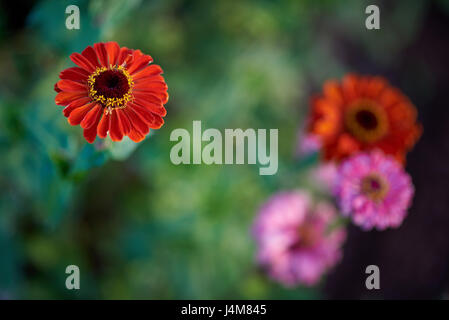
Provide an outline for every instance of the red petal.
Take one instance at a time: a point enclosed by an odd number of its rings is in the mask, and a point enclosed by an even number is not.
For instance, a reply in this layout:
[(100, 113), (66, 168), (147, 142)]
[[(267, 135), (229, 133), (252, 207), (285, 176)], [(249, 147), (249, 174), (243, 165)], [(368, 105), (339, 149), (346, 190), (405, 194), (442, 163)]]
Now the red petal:
[(83, 98), (76, 100), (75, 100), (69, 104), (65, 109), (64, 107), (63, 113), (65, 117), (69, 117), (70, 113), (77, 108), (81, 107), (87, 104), (91, 101), (89, 97), (83, 97)]
[(134, 126), (129, 133), (128, 135), (131, 140), (137, 143), (141, 141), (145, 138), (145, 135), (143, 135), (137, 130), (136, 130)]
[(89, 60), (80, 54), (75, 52), (70, 55), (70, 59), (76, 64), (86, 70), (91, 73), (91, 72), (95, 71), (96, 68), (89, 62)]
[(116, 64), (117, 59), (119, 55), (120, 49), (119, 45), (115, 42), (111, 41), (112, 42), (108, 42), (105, 44), (108, 57), (109, 61), (109, 64), (114, 65)]
[(157, 114), (163, 117), (166, 115), (166, 110), (163, 106), (161, 100), (157, 97), (153, 95), (149, 94), (142, 94), (138, 92), (134, 92), (135, 99), (135, 103), (142, 106), (146, 108), (152, 112)]
[(346, 101), (351, 101), (357, 98), (358, 90), (358, 76), (354, 74), (348, 74), (343, 78), (342, 83), (342, 87), (344, 95)]
[(168, 102), (169, 98), (169, 94), (166, 92), (161, 92), (163, 93), (159, 93), (159, 97), (162, 101), (163, 104), (166, 104)]
[[(136, 80), (135, 76), (134, 74), (133, 79), (135, 84), (140, 83), (143, 81), (158, 82), (166, 83), (165, 82), (165, 80), (163, 76), (161, 75), (153, 75), (146, 77), (140, 78)], [(148, 69), (147, 67), (146, 69)]]
[(110, 125), (110, 119), (111, 117), (109, 113), (107, 114), (103, 113), (103, 117), (101, 119), (99, 123), (97, 132), (99, 137), (102, 138), (106, 138)]
[(168, 95), (167, 91), (167, 87), (165, 83), (149, 83), (136, 85), (135, 86), (134, 88), (135, 92), (139, 92), (145, 94), (149, 94), (153, 95), (161, 101), (161, 105), (167, 103), (169, 95)]
[(138, 50), (133, 50), (133, 55), (134, 59), (135, 59), (144, 55), (140, 49), (136, 49)]
[(116, 65), (122, 65), (125, 61), (126, 60), (130, 58), (128, 57), (132, 57), (132, 50), (125, 47), (122, 47), (120, 50), (119, 55), (117, 59)]
[(125, 108), (127, 109), (124, 109), (133, 127), (137, 130), (142, 134), (144, 135), (148, 134), (149, 130), (149, 126), (147, 124), (134, 110), (130, 108)]
[(124, 66), (127, 66), (131, 64), (134, 60), (134, 56), (132, 54), (128, 55), (125, 59), (124, 64), (123, 62)]
[(89, 111), (81, 122), (80, 124), (82, 128), (87, 129), (91, 127), (95, 122), (101, 113), (101, 111), (104, 109), (100, 106), (102, 105), (97, 104), (96, 106)]
[(101, 112), (98, 112), (94, 122), (88, 129), (84, 129), (83, 134), (86, 139), (89, 143), (93, 143), (94, 142), (97, 135), (97, 127), (101, 116)]
[(131, 106), (136, 113), (145, 121), (150, 128), (154, 129), (158, 129), (162, 126), (164, 122), (162, 118), (158, 115), (153, 113), (145, 108), (135, 104), (131, 105)]
[(57, 83), (55, 83), (54, 88), (55, 91), (59, 93), (59, 92), (63, 91), (62, 90), (58, 88)]
[(63, 106), (67, 105), (73, 101), (78, 99), (81, 98), (86, 97), (86, 92), (66, 92), (62, 91), (57, 94), (55, 98), (55, 102), (57, 105), (61, 105)]
[(152, 124), (149, 124), (150, 128), (153, 129), (158, 129), (162, 127), (164, 123), (164, 122), (163, 118), (155, 114), (153, 114), (155, 120), (154, 121)]
[(96, 52), (101, 65), (105, 67), (108, 67), (108, 60), (106, 48), (104, 43), (95, 43), (94, 46)]
[(85, 48), (81, 54), (95, 67), (100, 67), (100, 65), (98, 61), (96, 52), (95, 51), (92, 47), (93, 46), (89, 46)]
[(72, 67), (61, 71), (59, 75), (60, 79), (65, 79), (83, 83), (86, 83), (89, 75), (89, 73), (85, 70), (81, 68), (77, 67)]
[(123, 110), (118, 110), (117, 114), (122, 125), (122, 127), (124, 135), (127, 135), (131, 129), (131, 124), (126, 114)]
[(134, 59), (132, 63), (131, 63), (127, 69), (130, 74), (134, 74), (134, 73), (139, 71), (146, 67), (152, 60), (151, 56), (146, 55), (142, 55), (137, 57), (134, 57)]
[(115, 109), (113, 109), (111, 117), (110, 128), (109, 134), (112, 140), (115, 141), (121, 141), (123, 137), (123, 133), (121, 129), (121, 125), (117, 115), (117, 110)]
[(76, 109), (71, 112), (68, 118), (68, 122), (72, 125), (79, 125), (89, 111), (94, 107), (95, 103), (91, 103)]
[(133, 77), (134, 81), (138, 80), (142, 78), (150, 77), (159, 75), (163, 73), (163, 72), (160, 66), (158, 65), (149, 65), (149, 66), (134, 74)]
[(136, 82), (134, 86), (135, 89), (138, 89), (138, 91), (144, 91), (146, 90), (155, 92), (166, 91), (168, 88), (165, 82), (157, 81), (150, 79), (152, 78), (147, 78), (147, 79)]
[(73, 81), (69, 80), (61, 80), (57, 83), (57, 87), (61, 90), (63, 91), (76, 92), (84, 92), (87, 96), (87, 93), (88, 87), (85, 85), (78, 82)]
[(129, 107), (133, 109), (140, 117), (143, 120), (148, 124), (150, 124), (154, 122), (155, 121), (153, 113), (147, 109), (141, 106), (134, 104), (130, 104)]

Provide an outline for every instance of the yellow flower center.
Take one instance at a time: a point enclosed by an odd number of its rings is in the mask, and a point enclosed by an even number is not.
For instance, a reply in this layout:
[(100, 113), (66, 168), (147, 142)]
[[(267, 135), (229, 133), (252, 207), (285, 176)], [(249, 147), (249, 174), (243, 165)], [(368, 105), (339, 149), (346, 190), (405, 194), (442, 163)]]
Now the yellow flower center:
[(313, 247), (319, 239), (319, 235), (317, 231), (311, 226), (304, 225), (299, 228), (300, 240), (301, 247)]
[(372, 143), (377, 141), (384, 137), (388, 132), (388, 117), (384, 110), (374, 102), (367, 100), (361, 100), (356, 102), (346, 110), (344, 119), (346, 129), (356, 138), (361, 141), (367, 143)]
[(88, 77), (89, 95), (92, 100), (101, 104), (105, 109), (106, 114), (113, 111), (111, 109), (120, 108), (125, 108), (128, 102), (132, 100), (132, 90), (134, 83), (131, 77), (124, 66), (110, 66), (109, 68), (103, 67), (99, 67)]
[(389, 186), (387, 181), (381, 176), (375, 173), (371, 173), (373, 174), (368, 175), (362, 179), (361, 184), (361, 193), (368, 197), (374, 201), (379, 201), (383, 200), (389, 190)]

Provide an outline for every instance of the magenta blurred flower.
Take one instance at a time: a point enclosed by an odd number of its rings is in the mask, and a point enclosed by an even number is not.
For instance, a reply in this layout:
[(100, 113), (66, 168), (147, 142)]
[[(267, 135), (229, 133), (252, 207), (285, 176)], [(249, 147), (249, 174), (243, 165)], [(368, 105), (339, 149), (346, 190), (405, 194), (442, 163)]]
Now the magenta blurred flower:
[(272, 278), (286, 286), (293, 286), (299, 284), (310, 286), (316, 284), (324, 273), (338, 262), (342, 255), (341, 247), (346, 235), (345, 230), (340, 227), (329, 228), (337, 214), (333, 206), (323, 202), (313, 206), (307, 193), (299, 191), (280, 192), (270, 198), (260, 211), (253, 226), (253, 234), (258, 246), (258, 262), (265, 267)]
[(355, 224), (360, 226), (365, 230), (369, 230), (374, 227), (380, 230), (386, 229), (388, 227), (396, 227), (400, 226), (407, 213), (409, 207), (414, 193), (414, 188), (412, 184), (410, 176), (404, 171), (400, 163), (396, 162), (393, 157), (384, 155), (381, 151), (377, 150), (370, 153), (360, 153), (350, 158), (342, 163), (338, 171), (336, 182), (335, 191), (343, 215), (351, 217)]

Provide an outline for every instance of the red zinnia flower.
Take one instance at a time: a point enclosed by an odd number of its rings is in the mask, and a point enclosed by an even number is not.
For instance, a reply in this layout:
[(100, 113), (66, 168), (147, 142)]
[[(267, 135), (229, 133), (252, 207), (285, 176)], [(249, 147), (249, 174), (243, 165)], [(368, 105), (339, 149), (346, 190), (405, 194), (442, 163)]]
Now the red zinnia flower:
[(164, 105), (168, 100), (167, 87), (160, 66), (153, 64), (149, 65), (153, 60), (151, 56), (143, 54), (140, 50), (134, 50), (124, 47), (120, 48), (116, 42), (97, 43), (84, 49), (82, 53), (74, 53), (69, 57), (79, 67), (73, 67), (63, 70), (59, 76), (61, 80), (55, 84), (55, 91), (58, 92), (55, 99), (57, 105), (66, 106), (63, 113), (71, 125), (80, 125), (84, 130), (84, 136), (89, 143), (93, 143), (97, 135), (101, 138), (105, 138), (108, 134), (113, 141), (121, 141), (124, 135), (136, 142), (142, 141), (151, 129), (159, 129), (164, 124), (163, 117), (167, 114)]
[(400, 162), (404, 164), (406, 153), (415, 143), (420, 136), (422, 129), (420, 125), (416, 123), (417, 112), (410, 100), (397, 89), (393, 87), (382, 77), (361, 76), (350, 74), (343, 78), (342, 82), (329, 81), (324, 84), (323, 94), (312, 99), (311, 114), (308, 130), (311, 134), (316, 135), (321, 140), (323, 156), (326, 160), (334, 160), (338, 161), (358, 151), (376, 149), (382, 149), (384, 153), (392, 155)]

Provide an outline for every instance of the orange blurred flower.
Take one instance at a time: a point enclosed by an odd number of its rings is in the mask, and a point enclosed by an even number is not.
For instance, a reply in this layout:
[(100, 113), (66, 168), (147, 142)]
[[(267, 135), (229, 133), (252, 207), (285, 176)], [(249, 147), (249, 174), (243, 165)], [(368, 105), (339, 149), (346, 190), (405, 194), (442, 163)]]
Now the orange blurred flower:
[(422, 127), (416, 122), (417, 114), (416, 109), (406, 96), (397, 89), (393, 87), (382, 77), (349, 74), (345, 76), (341, 82), (333, 81), (328, 81), (324, 84), (322, 95), (313, 98), (311, 102), (311, 114), (308, 125), (308, 132), (319, 137), (322, 143), (322, 152), (324, 159), (338, 161), (358, 151), (374, 149), (382, 149), (384, 153), (392, 155), (400, 162), (404, 164), (406, 152), (411, 149), (422, 133)]
[(143, 54), (140, 50), (132, 50), (125, 47), (120, 48), (116, 41), (106, 43), (97, 43), (84, 49), (82, 53), (74, 53), (69, 57), (77, 66), (63, 70), (59, 76), (61, 80), (55, 84), (55, 91), (58, 92), (55, 98), (56, 105), (66, 106), (63, 113), (71, 125), (80, 125), (84, 130), (84, 137), (91, 144), (97, 136), (104, 139), (108, 134), (113, 141), (121, 141), (124, 135), (136, 142), (142, 141), (151, 129), (159, 129), (164, 124), (163, 117), (167, 114), (164, 105), (168, 100), (167, 86), (162, 75), (162, 70), (158, 65), (150, 64), (153, 60), (151, 56)]

